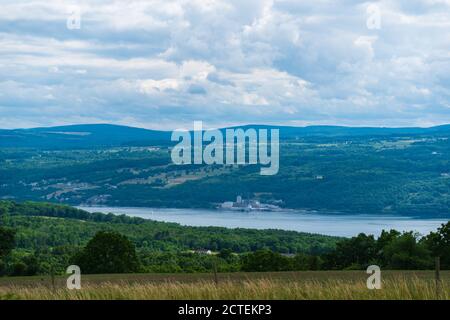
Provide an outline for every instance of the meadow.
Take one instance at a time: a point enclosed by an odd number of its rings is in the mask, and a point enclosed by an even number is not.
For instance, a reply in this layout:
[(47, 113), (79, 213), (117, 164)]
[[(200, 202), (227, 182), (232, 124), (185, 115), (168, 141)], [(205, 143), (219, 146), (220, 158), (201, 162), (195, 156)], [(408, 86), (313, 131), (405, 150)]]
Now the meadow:
[(87, 300), (146, 299), (172, 300), (185, 299), (201, 300), (222, 299), (240, 300), (255, 299), (319, 300), (336, 299), (342, 299), (346, 300), (361, 299), (413, 300), (434, 299), (450, 300), (450, 271), (442, 271), (440, 284), (437, 291), (433, 271), (382, 271), (382, 288), (378, 290), (369, 290), (366, 286), (367, 274), (363, 271), (302, 271), (298, 272), (238, 273), (221, 273), (217, 275), (217, 284), (213, 274), (170, 274), (90, 275), (82, 276), (82, 290), (68, 290), (65, 285), (66, 278), (61, 276), (53, 279), (49, 277), (10, 277), (0, 278), (0, 299)]

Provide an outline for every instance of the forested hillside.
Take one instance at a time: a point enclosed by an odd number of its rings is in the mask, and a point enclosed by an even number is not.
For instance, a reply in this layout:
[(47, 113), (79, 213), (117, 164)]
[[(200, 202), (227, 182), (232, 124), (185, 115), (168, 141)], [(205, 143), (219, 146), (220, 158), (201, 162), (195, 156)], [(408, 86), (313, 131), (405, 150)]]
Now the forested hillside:
[[(164, 134), (149, 133), (143, 129), (121, 128), (117, 131), (112, 126), (89, 127), (77, 126), (34, 130), (33, 137), (37, 134), (41, 142), (46, 141), (55, 135), (62, 139), (51, 147), (0, 148), (0, 199), (45, 201), (75, 205), (86, 205), (211, 208), (222, 202), (234, 200), (237, 195), (290, 208), (349, 213), (380, 213), (430, 217), (450, 217), (450, 144), (448, 127), (391, 129), (387, 128), (356, 128), (332, 127), (284, 128), (280, 148), (280, 171), (274, 176), (260, 176), (258, 165), (174, 165), (170, 157), (170, 145), (159, 140)], [(114, 144), (120, 142), (121, 146), (107, 146), (106, 140)], [(89, 128), (92, 132), (86, 135), (82, 134)]]

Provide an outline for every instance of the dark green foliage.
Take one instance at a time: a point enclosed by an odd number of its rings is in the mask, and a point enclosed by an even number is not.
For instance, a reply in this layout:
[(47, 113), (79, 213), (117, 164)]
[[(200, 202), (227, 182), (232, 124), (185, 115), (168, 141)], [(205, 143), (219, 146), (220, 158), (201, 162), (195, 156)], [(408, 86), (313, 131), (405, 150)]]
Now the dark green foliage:
[(336, 249), (327, 255), (327, 265), (329, 268), (340, 269), (350, 268), (361, 269), (365, 268), (372, 263), (377, 255), (377, 243), (372, 234), (368, 236), (362, 233), (355, 237), (347, 240), (343, 240), (337, 243)]
[(448, 224), (443, 225), (435, 232), (431, 232), (424, 240), (424, 242), (431, 251), (433, 256), (441, 258), (441, 267), (445, 269), (450, 269), (450, 223), (446, 223)]
[(433, 267), (433, 261), (430, 252), (424, 243), (419, 242), (416, 235), (411, 232), (407, 232), (400, 235), (387, 245), (384, 248), (383, 252), (384, 260), (387, 261), (387, 268), (392, 269), (427, 269)]
[(0, 260), (8, 255), (14, 247), (15, 239), (15, 231), (11, 229), (3, 227), (0, 226)]
[(85, 248), (75, 257), (75, 264), (79, 265), (83, 273), (88, 274), (111, 273), (131, 273), (139, 271), (139, 261), (138, 261), (134, 244), (126, 237), (116, 232), (106, 232), (100, 231), (87, 244)]
[(230, 249), (223, 249), (219, 252), (218, 257), (226, 260), (227, 260), (233, 257), (233, 251)]
[(254, 252), (246, 255), (242, 258), (242, 270), (249, 272), (254, 271), (258, 272), (271, 271), (283, 271), (292, 270), (292, 266), (291, 259), (280, 254), (269, 250), (258, 250)]
[[(5, 275), (3, 274), (8, 274), (8, 265), (6, 261), (7, 257), (13, 249), (15, 245), (15, 232), (13, 229), (7, 228), (0, 226), (0, 276)], [(2, 215), (6, 214), (5, 208), (0, 208), (0, 220), (2, 217)]]
[[(324, 269), (364, 269), (369, 265), (374, 264), (386, 269), (431, 269), (434, 265), (434, 256), (447, 257), (449, 248), (442, 239), (446, 236), (439, 235), (446, 230), (450, 226), (450, 222), (440, 227), (437, 233), (432, 232), (426, 237), (420, 239), (417, 235), (412, 232), (407, 232), (401, 233), (395, 230), (383, 231), (377, 241), (371, 236), (362, 234), (352, 238), (343, 240), (337, 243), (336, 249), (322, 256), (325, 260)], [(443, 257), (442, 269), (448, 269), (447, 260)]]
[(9, 262), (10, 266), (10, 269), (7, 273), (13, 276), (30, 276), (38, 274), (39, 268), (38, 261), (36, 256), (32, 254), (25, 254), (25, 255), (13, 257)]
[(293, 270), (320, 270), (322, 269), (323, 261), (321, 257), (316, 255), (309, 255), (301, 253), (297, 253), (293, 259)]

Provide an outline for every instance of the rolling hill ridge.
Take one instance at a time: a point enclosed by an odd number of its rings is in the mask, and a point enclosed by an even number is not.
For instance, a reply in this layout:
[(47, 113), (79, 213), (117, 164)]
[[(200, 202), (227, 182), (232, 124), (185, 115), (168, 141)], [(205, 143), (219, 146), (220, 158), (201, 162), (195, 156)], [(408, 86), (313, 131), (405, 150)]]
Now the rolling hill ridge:
[[(0, 130), (0, 147), (56, 148), (83, 148), (99, 146), (110, 146), (141, 145), (159, 143), (165, 144), (170, 143), (171, 131), (163, 131), (108, 124), (80, 124), (74, 125), (25, 129)], [(445, 125), (426, 128), (413, 127), (397, 128), (373, 127), (318, 126), (297, 127), (285, 126), (253, 125), (246, 125), (238, 128), (246, 129), (250, 128), (261, 129), (280, 129), (280, 139), (296, 139), (304, 137), (371, 137), (417, 135), (445, 135), (450, 134), (450, 125)]]

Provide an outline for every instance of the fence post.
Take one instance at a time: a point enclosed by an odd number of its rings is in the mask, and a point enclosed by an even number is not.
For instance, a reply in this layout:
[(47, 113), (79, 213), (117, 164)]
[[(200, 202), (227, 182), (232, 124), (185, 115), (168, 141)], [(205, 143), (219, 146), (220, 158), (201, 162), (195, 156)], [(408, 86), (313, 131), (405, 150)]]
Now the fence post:
[(216, 257), (213, 257), (213, 262), (214, 276), (214, 280), (216, 285), (218, 285), (218, 279), (217, 268), (217, 264)]
[(440, 257), (436, 257), (435, 260), (435, 276), (436, 292), (436, 296), (438, 300), (440, 296), (440, 283), (441, 285), (440, 276)]
[(50, 270), (51, 275), (51, 279), (52, 289), (55, 293), (56, 290), (55, 279), (55, 272), (53, 266), (52, 266)]

